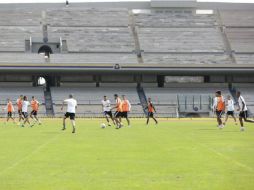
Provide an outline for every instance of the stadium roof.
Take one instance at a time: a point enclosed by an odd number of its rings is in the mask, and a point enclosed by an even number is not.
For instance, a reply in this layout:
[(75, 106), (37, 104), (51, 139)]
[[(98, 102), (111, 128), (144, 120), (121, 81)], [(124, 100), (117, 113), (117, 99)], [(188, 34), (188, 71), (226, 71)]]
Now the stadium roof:
[[(254, 0), (68, 0), (69, 4), (73, 6), (80, 7), (84, 6), (87, 7), (105, 7), (118, 8), (120, 7), (138, 9), (161, 8), (173, 8), (171, 7), (178, 8), (184, 8), (209, 9), (254, 9)], [(45, 7), (46, 6), (57, 7), (67, 1), (64, 0), (10, 0), (0, 0), (0, 5), (1, 3), (0, 9), (4, 9), (8, 7), (11, 8), (14, 6), (25, 7), (38, 7), (37, 5), (41, 6), (43, 3)]]
[[(37, 1), (31, 0), (0, 0), (0, 3), (59, 3), (66, 2), (63, 0), (35, 0)], [(197, 2), (219, 2), (236, 3), (254, 3), (254, 0), (197, 0)], [(150, 1), (154, 1), (152, 0), (69, 0), (69, 2), (103, 2), (112, 2), (131, 1)], [(178, 1), (176, 0), (155, 0), (158, 1)], [(177, 2), (188, 1), (194, 1), (192, 0), (182, 0)]]

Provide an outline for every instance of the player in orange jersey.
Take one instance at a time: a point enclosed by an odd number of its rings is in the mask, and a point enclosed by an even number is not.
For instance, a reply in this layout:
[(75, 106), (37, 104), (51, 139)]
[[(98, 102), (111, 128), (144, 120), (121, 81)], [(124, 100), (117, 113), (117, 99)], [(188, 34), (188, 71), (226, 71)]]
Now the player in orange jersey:
[(24, 120), (24, 118), (22, 114), (22, 109), (23, 95), (19, 95), (21, 96), (17, 99), (16, 103), (18, 110), (19, 117), (19, 121), (18, 126), (20, 124), (21, 120)]
[(7, 119), (5, 123), (5, 124), (10, 120), (8, 119), (12, 119), (15, 124), (15, 119), (13, 117), (14, 108), (12, 103), (10, 99), (7, 99), (7, 103), (6, 107), (3, 108), (3, 110), (7, 110)]
[(215, 111), (217, 119), (218, 125), (218, 126), (220, 129), (224, 128), (224, 126), (221, 118), (223, 114), (225, 111), (225, 100), (223, 96), (222, 95), (221, 91), (216, 91), (214, 101), (213, 110)]
[(120, 98), (119, 98), (117, 94), (114, 95), (114, 97), (116, 102), (115, 106), (110, 110), (116, 109), (116, 112), (114, 114), (114, 119), (117, 126), (116, 129), (120, 129), (122, 126), (121, 122), (122, 110), (122, 102)]
[(147, 121), (146, 123), (148, 126), (149, 120), (151, 117), (155, 122), (157, 126), (158, 122), (154, 116), (154, 112), (155, 114), (156, 112), (155, 108), (151, 100), (151, 98), (148, 98), (148, 104), (146, 108), (148, 110)]
[(30, 114), (30, 116), (34, 121), (35, 122), (31, 125), (34, 125), (37, 121), (39, 124), (40, 125), (41, 125), (41, 121), (39, 120), (37, 116), (40, 104), (33, 95), (32, 97), (32, 99), (30, 103), (30, 104), (32, 108), (32, 110)]
[(121, 118), (126, 118), (129, 128), (130, 126), (130, 121), (128, 117), (128, 113), (129, 113), (131, 109), (131, 105), (129, 101), (124, 94), (123, 96), (122, 94), (122, 114), (120, 120), (121, 123)]

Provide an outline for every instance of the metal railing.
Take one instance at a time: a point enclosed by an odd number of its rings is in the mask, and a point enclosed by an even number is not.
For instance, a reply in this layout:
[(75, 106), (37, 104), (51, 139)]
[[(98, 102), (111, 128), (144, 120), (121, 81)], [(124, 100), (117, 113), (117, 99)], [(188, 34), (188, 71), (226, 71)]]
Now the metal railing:
[(211, 95), (205, 94), (191, 94), (193, 95), (187, 94), (189, 95), (177, 95), (177, 101), (179, 109), (179, 112), (208, 112), (211, 110), (213, 103), (213, 99)]

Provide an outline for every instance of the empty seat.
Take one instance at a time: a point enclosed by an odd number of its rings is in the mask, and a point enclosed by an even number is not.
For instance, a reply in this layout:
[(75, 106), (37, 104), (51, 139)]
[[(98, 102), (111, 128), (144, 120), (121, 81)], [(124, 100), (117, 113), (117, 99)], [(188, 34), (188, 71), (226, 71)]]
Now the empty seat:
[(47, 63), (47, 62), (43, 56), (38, 54), (30, 53), (4, 53), (0, 52), (0, 58), (1, 56), (0, 63), (8, 63), (8, 65), (15, 64), (21, 64), (19, 65), (26, 64), (36, 64)]
[(212, 100), (214, 94), (217, 90), (221, 90), (224, 96), (230, 94), (227, 84), (199, 83), (184, 83), (174, 84), (168, 83), (170, 84), (166, 84), (164, 88), (148, 87), (144, 88), (146, 96), (152, 98), (152, 102), (158, 107), (163, 106), (172, 108), (168, 110), (174, 110), (176, 116), (177, 115), (178, 107), (180, 112), (193, 112), (197, 107), (198, 111), (209, 112), (211, 108)]
[(222, 53), (220, 54), (198, 54), (194, 53), (184, 54), (164, 53), (144, 53), (143, 56), (144, 63), (151, 64), (160, 64), (177, 65), (186, 64), (193, 65), (200, 64), (204, 65), (219, 64), (232, 64), (230, 57), (227, 55)]
[(213, 26), (217, 24), (216, 19), (216, 15), (212, 14), (197, 14), (192, 12), (192, 10), (181, 11), (173, 10), (166, 10), (161, 13), (158, 13), (153, 11), (149, 13), (143, 13), (135, 14), (135, 21), (137, 26), (142, 27), (157, 27), (161, 28), (166, 27), (204, 27)]
[(39, 26), (41, 21), (41, 11), (28, 9), (7, 9), (5, 10), (1, 9), (0, 14), (0, 26)]
[(130, 115), (134, 117), (139, 117), (143, 115), (142, 107), (139, 103), (139, 98), (135, 87), (117, 87), (109, 86), (107, 87), (98, 87), (100, 88), (92, 87), (52, 87), (51, 90), (53, 103), (55, 109), (56, 107), (55, 113), (59, 112), (62, 113), (59, 109), (58, 105), (60, 105), (64, 99), (68, 98), (68, 94), (73, 94), (75, 99), (77, 99), (78, 103), (78, 109), (77, 111), (79, 115), (93, 117), (99, 117), (103, 116), (102, 113), (102, 107), (101, 102), (105, 94), (111, 101), (112, 107), (115, 105), (115, 101), (113, 95), (118, 94), (121, 98), (121, 95), (125, 95), (130, 102), (132, 106)]
[(254, 25), (254, 14), (253, 10), (249, 10), (245, 9), (247, 10), (220, 10), (219, 12), (221, 16), (222, 24), (228, 27), (253, 27)]
[[(41, 115), (45, 115), (46, 112), (44, 95), (44, 91), (42, 87), (36, 87), (18, 86), (10, 86), (12, 87), (5, 86), (1, 86), (0, 91), (0, 104), (4, 106), (6, 105), (7, 99), (7, 98), (11, 99), (11, 100), (14, 105), (15, 110), (17, 113), (16, 101), (19, 97), (20, 95), (24, 95), (28, 97), (28, 101), (31, 101), (32, 97), (33, 96), (37, 97), (36, 98), (41, 104), (39, 111), (39, 112)], [(31, 111), (31, 107), (29, 105), (29, 111)]]
[(217, 28), (139, 28), (138, 31), (141, 48), (143, 50), (146, 52), (224, 52), (225, 48), (223, 42), (220, 32)]
[(254, 64), (254, 53), (252, 54), (236, 54), (234, 55), (237, 63), (240, 64)]
[(50, 63), (60, 63), (58, 64), (66, 63), (70, 63), (71, 64), (76, 63), (80, 63), (95, 64), (93, 63), (103, 64), (107, 63), (108, 64), (138, 64), (136, 54), (132, 53), (77, 53), (73, 54), (69, 53), (67, 54), (52, 54), (50, 57)]
[(128, 26), (128, 9), (123, 8), (113, 9), (108, 8), (90, 9), (82, 9), (67, 7), (69, 8), (55, 9), (50, 9), (46, 11), (46, 13), (47, 23), (51, 26), (65, 26), (74, 27), (81, 26), (85, 27), (90, 26)]
[(131, 52), (135, 49), (134, 46), (134, 41), (131, 35), (130, 29), (126, 27), (49, 27), (48, 32), (49, 37), (60, 38), (68, 40), (67, 41), (68, 52)]
[(65, 54), (52, 54), (50, 55), (50, 59), (45, 59), (43, 55), (31, 53), (1, 53), (0, 51), (0, 63), (17, 64), (51, 64), (68, 65), (81, 64), (79, 65), (86, 64), (113, 64), (111, 65), (120, 64), (137, 64), (137, 58), (135, 54), (131, 53), (79, 53), (73, 54), (69, 53)]
[(228, 39), (229, 39), (229, 43), (231, 44), (231, 48), (236, 52), (250, 52), (254, 53), (254, 45), (253, 47), (254, 41), (254, 28), (230, 28), (226, 30)]
[(25, 50), (25, 39), (29, 39), (31, 37), (38, 37), (42, 38), (42, 34), (40, 26), (0, 26), (0, 32), (1, 30), (0, 37), (0, 51), (5, 51), (3, 52), (10, 51), (19, 51), (24, 52)]

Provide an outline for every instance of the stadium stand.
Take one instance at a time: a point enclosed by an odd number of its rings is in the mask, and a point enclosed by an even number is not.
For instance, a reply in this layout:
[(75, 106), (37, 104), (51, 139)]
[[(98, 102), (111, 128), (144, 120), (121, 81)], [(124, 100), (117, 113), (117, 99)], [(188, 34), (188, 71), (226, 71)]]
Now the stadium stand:
[(242, 83), (234, 83), (233, 86), (236, 90), (241, 92), (242, 96), (244, 97), (248, 108), (250, 112), (249, 112), (253, 117), (254, 111), (254, 98), (253, 100), (254, 94), (254, 85), (250, 83), (249, 84), (245, 83), (246, 84)]
[(254, 46), (253, 48), (254, 38), (253, 34), (254, 32), (254, 28), (230, 28), (226, 30), (229, 41), (231, 45), (232, 50), (236, 52), (250, 52), (254, 53)]
[(0, 51), (9, 52), (24, 52), (25, 50), (25, 39), (29, 39), (31, 36), (38, 37), (42, 38), (42, 35), (40, 26), (1, 26), (0, 24), (0, 32), (1, 30), (0, 37)]
[(145, 52), (224, 52), (224, 45), (220, 34), (218, 29), (214, 28), (139, 28), (138, 31), (141, 47)]
[(60, 37), (63, 39), (67, 39), (68, 52), (132, 52), (134, 49), (134, 45), (133, 38), (131, 38), (131, 34), (129, 28), (125, 27), (49, 27), (49, 37)]
[(246, 54), (236, 54), (234, 55), (236, 59), (236, 62), (239, 64), (250, 64), (250, 65), (254, 64), (254, 54), (248, 54), (244, 53)]
[[(38, 114), (41, 116), (45, 116), (46, 112), (44, 96), (44, 91), (43, 87), (33, 87), (13, 85), (11, 86), (4, 85), (3, 87), (1, 84), (0, 91), (0, 103), (1, 107), (6, 105), (7, 98), (10, 98), (12, 101), (14, 105), (15, 105), (16, 103), (17, 98), (18, 100), (19, 95), (25, 95), (27, 96), (29, 101), (31, 101), (31, 97), (34, 96), (35, 96), (40, 103), (41, 103), (40, 110)], [(5, 112), (7, 111), (3, 111), (2, 110), (1, 115), (5, 115), (6, 114)], [(17, 111), (17, 108), (14, 106), (16, 111)]]
[(254, 14), (253, 10), (250, 10), (246, 9), (244, 10), (219, 10), (219, 12), (223, 25), (225, 25), (227, 27), (236, 27), (240, 28), (245, 27), (254, 27)]
[(1, 103), (3, 103), (2, 101), (3, 99), (5, 104), (6, 99), (9, 98), (13, 101), (16, 101), (19, 95), (24, 95), (28, 96), (29, 100), (33, 96), (37, 97), (38, 101), (42, 103), (44, 103), (44, 97), (43, 88), (39, 87), (16, 87), (18, 86), (9, 87), (3, 86), (5, 87), (1, 87), (0, 95), (1, 101)]
[(19, 52), (24, 52), (25, 50), (25, 39), (28, 38), (28, 39), (32, 36), (42, 38), (42, 33), (40, 24), (41, 22), (41, 11), (22, 9), (14, 8), (16, 9), (11, 9), (1, 10), (0, 13), (0, 51), (7, 51), (12, 52), (10, 51)]
[[(180, 113), (190, 112), (204, 112), (209, 113), (211, 110), (212, 101), (212, 97), (214, 97), (214, 94), (219, 88), (225, 96), (230, 94), (227, 84), (221, 84), (211, 83), (207, 84), (203, 83), (185, 83), (187, 84), (181, 83), (183, 84), (165, 84), (165, 88), (144, 87), (144, 89), (147, 97), (151, 97), (154, 103), (158, 109), (158, 115), (172, 115), (176, 116)], [(199, 110), (193, 110), (196, 106)]]
[(50, 9), (46, 11), (46, 16), (47, 22), (50, 26), (61, 27), (95, 27), (97, 26), (102, 27), (127, 27), (129, 23), (128, 18), (128, 9), (120, 8), (113, 9), (111, 8), (102, 8), (98, 9), (94, 8), (90, 9), (83, 9), (75, 8), (67, 7), (69, 8), (57, 9)]
[(50, 57), (50, 62), (55, 63), (100, 63), (122, 64), (137, 64), (137, 59), (135, 54), (121, 53), (84, 53), (80, 54), (52, 54), (51, 59)]
[(200, 15), (196, 14), (191, 10), (171, 10), (170, 9), (166, 10), (151, 11), (147, 12), (138, 14), (134, 14), (135, 18), (136, 25), (140, 27), (152, 27), (156, 28), (171, 27), (209, 27), (214, 26), (217, 24), (216, 17), (214, 14), (209, 14), (211, 15), (206, 14)]
[(170, 94), (170, 90), (166, 88), (144, 88), (144, 89), (146, 96), (151, 98), (153, 103), (154, 103), (156, 110), (156, 114), (160, 117), (176, 117), (177, 115), (178, 110), (177, 101), (177, 95), (175, 94)]
[(180, 94), (177, 96), (178, 100), (178, 105), (179, 115), (183, 117), (188, 116), (191, 112), (192, 114), (194, 113), (200, 115), (198, 114), (202, 114), (208, 116), (208, 114), (210, 114), (212, 107), (213, 100), (213, 96), (210, 94), (191, 94), (185, 93), (187, 94)]
[[(26, 53), (27, 54), (21, 53), (1, 53), (0, 51), (1, 60), (0, 58), (0, 63), (19, 64), (39, 64), (43, 63), (60, 64), (65, 64), (69, 63), (82, 64), (82, 63), (91, 64), (97, 63), (98, 64), (138, 64), (137, 59), (135, 54), (121, 53), (82, 53), (74, 54), (76, 53), (60, 54), (52, 54), (48, 60), (45, 59), (44, 56), (38, 54)], [(16, 58), (18, 57), (19, 59)]]
[[(32, 64), (36, 64), (45, 63), (46, 61), (42, 55), (29, 53), (23, 54), (25, 53), (18, 53), (8, 52), (6, 53), (0, 52), (1, 60), (0, 58), (0, 63), (4, 64), (5, 63), (10, 65), (13, 64)], [(18, 56), (18, 60), (17, 58)]]
[(142, 108), (139, 104), (139, 98), (135, 87), (116, 87), (109, 86), (105, 87), (98, 87), (100, 88), (92, 87), (82, 87), (84, 88), (76, 87), (52, 87), (51, 89), (52, 97), (54, 104), (55, 115), (61, 115), (60, 106), (62, 104), (62, 100), (66, 99), (67, 98), (69, 94), (74, 94), (74, 96), (77, 100), (79, 105), (78, 112), (77, 114), (81, 116), (86, 116), (90, 117), (93, 116), (95, 117), (102, 116), (102, 112), (101, 101), (102, 100), (104, 95), (106, 95), (111, 101), (113, 107), (114, 105), (115, 100), (114, 102), (113, 96), (114, 94), (118, 94), (119, 96), (124, 95), (127, 97), (132, 105), (132, 110), (130, 115), (134, 117), (141, 116), (143, 116), (143, 112)]
[(223, 26), (225, 26), (225, 32), (229, 42), (231, 50), (235, 53), (233, 55), (235, 59), (237, 64), (252, 64), (253, 62), (254, 49), (253, 47), (254, 39), (253, 35), (254, 31), (253, 26), (254, 28), (254, 22), (253, 20), (254, 16), (254, 12), (251, 10), (220, 10), (219, 13)]
[[(219, 6), (210, 14), (196, 14), (196, 10), (201, 7), (174, 7), (166, 6), (155, 8), (149, 3), (126, 2), (126, 4), (115, 4), (107, 7), (92, 3), (88, 6), (82, 4), (65, 7), (65, 5), (56, 4), (39, 6), (35, 5), (6, 6), (7, 8), (0, 7), (0, 64), (1, 82), (8, 82), (13, 73), (18, 77), (22, 71), (27, 75), (30, 81), (30, 87), (18, 85), (15, 92), (15, 87), (1, 87), (0, 92), (3, 96), (0, 97), (4, 104), (7, 95), (15, 99), (25, 89), (25, 94), (38, 96), (40, 101), (44, 102), (44, 94), (50, 108), (53, 103), (56, 116), (63, 116), (60, 107), (63, 99), (67, 97), (69, 93), (73, 93), (80, 103), (78, 111), (78, 116), (96, 117), (101, 116), (101, 108), (100, 101), (105, 93), (111, 100), (113, 93), (126, 94), (132, 104), (132, 116), (143, 116), (143, 112), (136, 86), (144, 88), (143, 102), (146, 96), (152, 98), (158, 110), (158, 115), (164, 117), (176, 116), (182, 112), (192, 112), (196, 107), (200, 111), (210, 112), (211, 98), (216, 90), (222, 90), (225, 95), (229, 94), (227, 82), (235, 81), (248, 82), (248, 77), (253, 77), (254, 43), (253, 35), (254, 31), (254, 11), (248, 7), (242, 10), (232, 9), (230, 3), (225, 10)], [(198, 75), (204, 83), (192, 84), (167, 83), (164, 79), (171, 75), (188, 76)], [(38, 55), (38, 48), (45, 44), (58, 50), (50, 54), (50, 58), (45, 58), (45, 55)], [(31, 87), (38, 85), (38, 76), (46, 77), (46, 89)], [(237, 88), (242, 89), (251, 105), (251, 90), (249, 95), (245, 84), (238, 83)], [(116, 70), (115, 64), (125, 64)], [(87, 86), (79, 86), (81, 82), (91, 84)], [(129, 86), (126, 82), (132, 82), (135, 86)], [(219, 84), (212, 84), (218, 81), (222, 82)], [(165, 85), (163, 89), (156, 87)], [(69, 87), (66, 82), (72, 83)], [(208, 8), (211, 4), (205, 4)], [(9, 65), (14, 66), (10, 70)], [(196, 72), (198, 67), (201, 71)]]
[(218, 54), (214, 54), (188, 53), (178, 53), (180, 54), (174, 53), (144, 53), (143, 56), (144, 63), (149, 64), (177, 64), (183, 64), (190, 65), (203, 64), (207, 65), (216, 64), (230, 64), (232, 63), (230, 57), (227, 55), (219, 53)]
[(209, 94), (214, 95), (215, 91), (217, 91), (219, 88), (224, 94), (228, 94), (229, 92), (227, 83), (181, 83), (175, 84), (169, 83), (165, 83), (165, 88), (148, 88), (150, 89), (145, 88), (146, 94), (147, 92), (147, 90), (153, 90), (155, 93), (158, 89), (158, 94), (160, 94), (159, 90), (160, 91), (164, 91), (164, 90), (170, 94), (170, 93), (177, 94), (177, 93), (181, 94), (185, 93), (194, 94)]
[(1, 9), (0, 14), (0, 26), (18, 26), (22, 27), (33, 26), (39, 26), (41, 21), (41, 11), (34, 10), (28, 9), (11, 8), (7, 9)]
[(179, 64), (203, 64), (207, 65), (214, 64), (231, 64), (232, 62), (230, 57), (224, 53), (226, 48), (223, 42), (222, 36), (217, 26), (218, 26), (216, 14), (197, 14), (190, 10), (160, 10), (147, 13), (134, 14), (139, 38), (140, 49), (144, 50), (143, 57), (144, 64), (172, 64), (170, 65)]

